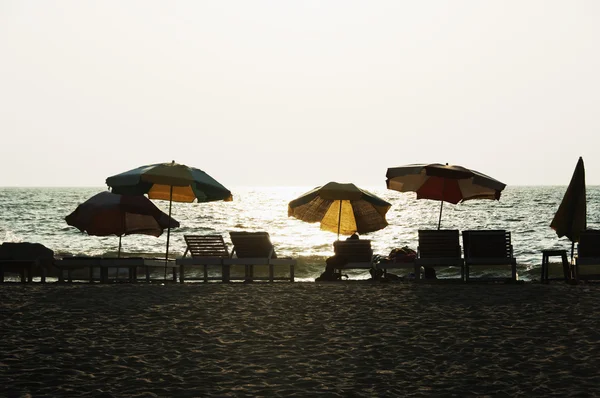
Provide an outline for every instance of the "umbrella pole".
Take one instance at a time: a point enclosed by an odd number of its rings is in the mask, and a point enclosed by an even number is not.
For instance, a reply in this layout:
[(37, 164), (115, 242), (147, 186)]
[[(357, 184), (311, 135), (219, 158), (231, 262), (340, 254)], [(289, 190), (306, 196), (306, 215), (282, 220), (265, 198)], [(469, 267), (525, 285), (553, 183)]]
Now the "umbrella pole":
[(167, 238), (166, 251), (165, 260), (164, 279), (166, 282), (166, 277), (168, 261), (169, 239), (170, 241), (170, 230), (172, 203), (172, 199), (173, 187), (171, 184), (170, 189), (169, 214)]
[(118, 254), (118, 258), (120, 258), (121, 248), (121, 240), (122, 236), (120, 234), (119, 239)]
[[(443, 206), (444, 198), (445, 181), (445, 179), (443, 179), (442, 182), (442, 198), (441, 202), (439, 218), (438, 223), (438, 230), (440, 230), (441, 224), (441, 219)], [(447, 166), (447, 163), (446, 164)]]
[(340, 230), (341, 226), (341, 222), (342, 206), (343, 202), (340, 198), (339, 216), (338, 217), (338, 227), (337, 240), (339, 241)]

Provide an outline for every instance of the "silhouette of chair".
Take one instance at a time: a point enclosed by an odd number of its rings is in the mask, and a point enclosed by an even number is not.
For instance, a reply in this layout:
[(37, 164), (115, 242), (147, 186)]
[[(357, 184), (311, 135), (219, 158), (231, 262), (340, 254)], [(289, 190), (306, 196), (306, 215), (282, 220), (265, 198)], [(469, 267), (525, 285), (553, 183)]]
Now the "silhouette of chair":
[[(245, 269), (244, 281), (267, 280), (271, 282), (277, 280), (285, 280), (294, 281), (294, 268), (297, 262), (294, 258), (278, 258), (274, 247), (267, 232), (242, 232), (230, 232), (230, 236), (233, 246), (230, 257), (231, 258), (223, 260), (224, 268), (224, 274), (229, 272), (229, 266), (236, 265), (244, 265)], [(268, 277), (254, 277), (254, 267), (264, 265), (268, 267)], [(274, 269), (276, 266), (289, 267), (289, 277), (275, 277)]]
[[(223, 280), (223, 274), (219, 277), (208, 277), (208, 266), (218, 266), (222, 269), (224, 259), (229, 258), (230, 254), (226, 243), (221, 235), (184, 235), (184, 239), (186, 243), (186, 250), (181, 258), (175, 260), (180, 269), (180, 282), (182, 283), (186, 280), (185, 271), (185, 267), (197, 267), (199, 266), (203, 268), (203, 278), (186, 278), (189, 280), (202, 280), (207, 283), (210, 280)], [(192, 257), (185, 258), (188, 253)]]
[(465, 269), (465, 279), (468, 283), (470, 279), (470, 269), (474, 266), (498, 266), (507, 265), (511, 267), (511, 278), (479, 278), (477, 279), (492, 281), (502, 280), (517, 281), (516, 260), (513, 255), (513, 247), (511, 241), (511, 233), (504, 230), (469, 230), (462, 232), (464, 253)]
[(21, 282), (32, 282), (34, 274), (41, 276), (41, 282), (45, 282), (46, 277), (50, 269), (54, 264), (54, 251), (39, 243), (19, 242), (5, 242), (0, 245), (0, 283), (4, 282), (4, 277), (5, 273), (16, 273), (20, 275)]
[[(595, 230), (587, 229), (582, 231), (581, 232), (577, 248), (577, 256), (575, 260), (574, 275), (576, 281), (583, 280), (600, 280), (600, 230)], [(584, 272), (582, 275), (581, 270), (590, 270), (590, 267), (593, 273)]]
[(351, 240), (337, 241), (333, 242), (334, 254), (337, 256), (343, 257), (347, 262), (343, 265), (339, 265), (335, 267), (335, 271), (340, 271), (346, 269), (371, 269), (374, 265), (374, 261), (373, 250), (371, 246), (371, 240), (361, 239), (349, 239)]
[[(58, 278), (59, 282), (64, 282), (64, 272), (67, 271), (67, 282), (73, 282), (73, 272), (87, 268), (89, 271), (89, 275), (88, 279), (90, 283), (97, 281), (103, 283), (107, 283), (111, 281), (120, 281), (119, 269), (127, 269), (127, 274), (126, 279), (130, 282), (138, 282), (138, 276), (137, 270), (141, 268), (145, 270), (145, 278), (147, 282), (151, 282), (150, 273), (150, 268), (154, 268), (165, 269), (165, 258), (125, 257), (109, 257), (85, 256), (83, 257), (66, 257), (55, 261), (55, 265), (59, 270), (59, 274)], [(168, 260), (166, 267), (171, 268), (174, 282), (176, 279), (177, 266), (174, 261)], [(96, 278), (95, 268), (99, 270), (99, 277)], [(108, 273), (111, 269), (115, 270), (112, 274)]]
[(415, 279), (420, 281), (420, 266), (435, 267), (441, 266), (446, 267), (459, 267), (461, 273), (460, 280), (464, 280), (464, 262), (461, 256), (461, 249), (459, 241), (460, 239), (458, 230), (418, 230), (418, 240), (417, 257), (415, 261)]

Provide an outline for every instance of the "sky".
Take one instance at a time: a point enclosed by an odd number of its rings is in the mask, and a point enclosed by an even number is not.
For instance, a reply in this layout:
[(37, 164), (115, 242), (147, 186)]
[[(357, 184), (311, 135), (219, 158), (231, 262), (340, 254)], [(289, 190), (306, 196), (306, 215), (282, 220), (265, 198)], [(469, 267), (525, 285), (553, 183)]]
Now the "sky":
[(511, 185), (568, 185), (579, 156), (584, 158), (587, 185), (600, 185), (600, 2), (592, 0), (399, 1), (290, 1), (58, 1), (0, 0), (0, 186), (105, 186), (105, 178), (143, 165), (174, 161), (201, 169), (226, 186), (317, 186), (333, 181), (385, 187), (386, 169), (412, 163), (449, 163), (471, 168)]

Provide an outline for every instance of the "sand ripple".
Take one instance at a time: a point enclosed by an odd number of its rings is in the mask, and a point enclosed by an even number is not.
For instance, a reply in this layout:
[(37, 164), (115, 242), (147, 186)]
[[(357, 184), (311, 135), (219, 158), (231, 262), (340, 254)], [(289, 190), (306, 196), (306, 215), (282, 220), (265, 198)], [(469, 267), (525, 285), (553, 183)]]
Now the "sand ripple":
[(0, 388), (6, 396), (121, 396), (144, 397), (169, 396), (430, 396), (501, 395), (518, 396), (592, 396), (600, 394), (600, 326), (595, 314), (600, 305), (600, 286), (530, 285), (435, 285), (355, 283), (215, 284), (174, 285), (0, 285)]

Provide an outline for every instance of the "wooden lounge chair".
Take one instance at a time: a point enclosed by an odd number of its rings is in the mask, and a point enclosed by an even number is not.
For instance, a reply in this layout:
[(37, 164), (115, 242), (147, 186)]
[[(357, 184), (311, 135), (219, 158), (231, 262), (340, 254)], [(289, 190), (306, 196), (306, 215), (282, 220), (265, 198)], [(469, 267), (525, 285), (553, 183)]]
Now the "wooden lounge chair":
[(493, 281), (511, 281), (513, 282), (517, 280), (516, 260), (513, 255), (513, 247), (511, 241), (511, 233), (504, 230), (470, 230), (462, 232), (465, 264), (465, 279), (468, 283), (470, 279), (470, 268), (473, 266), (496, 266), (507, 265), (511, 267), (511, 278), (478, 278), (482, 280)]
[(373, 251), (371, 245), (371, 240), (361, 239), (350, 239), (352, 240), (336, 241), (333, 244), (335, 255), (345, 258), (347, 261), (344, 265), (336, 266), (334, 271), (338, 272), (349, 269), (371, 269), (374, 265), (374, 260)]
[[(285, 280), (294, 281), (294, 268), (297, 263), (295, 259), (287, 258), (278, 258), (273, 245), (267, 232), (230, 232), (230, 236), (233, 246), (230, 258), (223, 260), (224, 268), (224, 274), (227, 270), (227, 266), (238, 265), (245, 265), (245, 270), (244, 281), (267, 280), (271, 282), (278, 280)], [(268, 277), (254, 277), (254, 267), (264, 265), (268, 267)], [(275, 266), (289, 267), (289, 277), (275, 277), (274, 270)]]
[(28, 282), (32, 282), (34, 274), (41, 276), (41, 282), (45, 282), (46, 277), (54, 262), (54, 252), (50, 249), (39, 243), (20, 242), (3, 242), (0, 246), (0, 283), (4, 282), (5, 273), (15, 273), (19, 275), (22, 283)]
[[(58, 282), (63, 282), (65, 271), (67, 274), (67, 282), (73, 282), (73, 271), (88, 269), (88, 276), (87, 280), (91, 283), (97, 281), (103, 283), (107, 283), (113, 281), (119, 281), (119, 269), (127, 269), (126, 281), (133, 282), (138, 282), (138, 269), (141, 268), (145, 270), (145, 280), (150, 283), (150, 268), (164, 269), (166, 260), (159, 258), (127, 257), (65, 257), (59, 260), (55, 260), (54, 264), (59, 270)], [(173, 281), (177, 279), (177, 267), (174, 261), (169, 260), (167, 264), (167, 268), (171, 268)], [(116, 270), (111, 277), (110, 269)], [(156, 280), (164, 281), (164, 277)], [(93, 272), (98, 269), (98, 273)]]
[[(197, 278), (186, 278), (189, 280), (202, 280), (207, 283), (210, 280), (223, 280), (224, 274), (222, 271), (223, 264), (223, 260), (230, 257), (228, 248), (222, 236), (220, 235), (183, 235), (187, 246), (182, 258), (178, 258), (176, 261), (180, 268), (180, 282), (182, 283), (186, 280), (185, 273), (185, 268), (199, 266), (203, 268), (203, 276), (201, 279)], [(208, 266), (218, 266), (221, 270), (221, 276), (208, 276)], [(185, 258), (188, 253), (192, 256)]]
[[(577, 256), (575, 260), (574, 277), (576, 281), (583, 280), (600, 280), (600, 230), (596, 230), (586, 229), (581, 232), (577, 248)], [(587, 272), (591, 268), (591, 272)], [(582, 273), (582, 270), (587, 271)]]
[(420, 267), (437, 267), (441, 266), (446, 267), (460, 267), (460, 281), (464, 280), (465, 269), (464, 268), (464, 262), (461, 256), (460, 236), (458, 230), (418, 230), (418, 241), (417, 256), (414, 267), (415, 279), (420, 281), (421, 277)]

